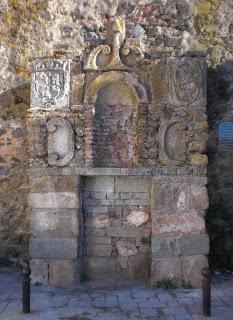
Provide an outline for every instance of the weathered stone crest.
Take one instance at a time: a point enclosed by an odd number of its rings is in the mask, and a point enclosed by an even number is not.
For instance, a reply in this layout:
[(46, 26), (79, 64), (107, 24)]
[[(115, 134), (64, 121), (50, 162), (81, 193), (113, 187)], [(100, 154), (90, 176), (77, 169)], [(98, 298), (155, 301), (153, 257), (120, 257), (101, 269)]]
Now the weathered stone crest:
[(69, 107), (70, 76), (70, 61), (67, 59), (44, 59), (42, 60), (36, 60), (33, 65), (32, 70), (31, 100), (31, 108), (38, 108), (61, 107)]
[(197, 59), (188, 57), (184, 57), (172, 64), (171, 81), (171, 85), (172, 97), (180, 103), (191, 104), (204, 99), (205, 91), (205, 84), (204, 86), (205, 81), (204, 74), (202, 68), (202, 63)]

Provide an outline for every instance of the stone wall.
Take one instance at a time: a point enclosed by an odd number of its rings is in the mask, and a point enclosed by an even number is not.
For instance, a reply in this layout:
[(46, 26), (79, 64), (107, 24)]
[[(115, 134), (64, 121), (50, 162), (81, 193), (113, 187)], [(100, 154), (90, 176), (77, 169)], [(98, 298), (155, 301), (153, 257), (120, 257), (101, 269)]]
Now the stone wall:
[(83, 208), (85, 231), (83, 253), (85, 257), (84, 268), (85, 275), (87, 279), (96, 280), (113, 280), (134, 279), (147, 281), (150, 275), (151, 253), (150, 245), (151, 241), (150, 202), (151, 180), (143, 177), (139, 178), (131, 177), (101, 177), (85, 178), (83, 201)]
[[(146, 57), (163, 57), (168, 55), (180, 55), (195, 51), (205, 52), (209, 68), (209, 93), (208, 101), (210, 117), (210, 151), (215, 150), (210, 156), (210, 181), (213, 186), (210, 190), (210, 200), (214, 208), (219, 206), (222, 208), (211, 210), (221, 212), (220, 218), (231, 224), (231, 188), (229, 180), (232, 169), (231, 152), (216, 156), (216, 122), (223, 118), (231, 121), (231, 77), (229, 72), (233, 54), (232, 43), (232, 0), (146, 1), (84, 1), (78, 4), (72, 0), (63, 1), (51, 0), (36, 1), (16, 0), (3, 0), (0, 4), (0, 49), (1, 53), (0, 72), (0, 126), (1, 144), (10, 143), (7, 139), (13, 139), (12, 149), (1, 152), (0, 178), (1, 184), (0, 214), (1, 218), (1, 256), (11, 258), (14, 262), (16, 257), (27, 251), (29, 211), (26, 204), (27, 182), (26, 162), (44, 164), (43, 143), (40, 144), (44, 132), (30, 132), (29, 154), (30, 148), (37, 149), (40, 161), (30, 155), (26, 160), (24, 147), (19, 147), (23, 139), (14, 137), (11, 131), (18, 127), (25, 130), (25, 111), (29, 108), (30, 66), (32, 58), (48, 56), (72, 57), (75, 65), (74, 69), (77, 76), (73, 78), (72, 86), (79, 89), (71, 98), (74, 105), (78, 105), (83, 92), (82, 88), (83, 74), (79, 69), (86, 57), (85, 49), (101, 43), (105, 36), (105, 25), (110, 18), (119, 15), (125, 16), (127, 27), (127, 35), (142, 40)], [(142, 146), (141, 153), (146, 165), (153, 164), (158, 155), (158, 147), (153, 138), (154, 134), (158, 132), (158, 127), (154, 126), (150, 129), (148, 124), (157, 122), (157, 115), (148, 115), (142, 107), (139, 111), (147, 116), (147, 122), (140, 124), (141, 131), (140, 135), (146, 135), (150, 141), (147, 147)], [(79, 110), (79, 128), (75, 135), (80, 151), (75, 153), (79, 163), (83, 163), (84, 157), (82, 146), (84, 142), (84, 119), (83, 112)], [(191, 128), (189, 145), (191, 149), (203, 153), (202, 139), (193, 139), (193, 135), (200, 130), (200, 134), (206, 135), (206, 128)], [(174, 172), (175, 168), (162, 168), (164, 172)], [(159, 92), (164, 89), (155, 81)], [(193, 171), (206, 171), (203, 166)], [(1, 145), (0, 150), (5, 150), (5, 146)], [(221, 240), (225, 231), (220, 233)], [(183, 168), (179, 172), (191, 169)], [(7, 133), (1, 132), (7, 128)], [(215, 243), (220, 243), (219, 237)], [(214, 220), (210, 214), (210, 221)], [(228, 166), (229, 172), (225, 172)], [(211, 230), (216, 231), (214, 226)]]

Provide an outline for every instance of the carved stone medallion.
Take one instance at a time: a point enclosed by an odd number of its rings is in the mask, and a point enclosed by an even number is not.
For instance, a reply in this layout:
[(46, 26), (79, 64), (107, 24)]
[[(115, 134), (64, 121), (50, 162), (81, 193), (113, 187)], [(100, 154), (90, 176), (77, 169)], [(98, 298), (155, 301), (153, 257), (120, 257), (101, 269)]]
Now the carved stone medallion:
[(36, 60), (32, 67), (32, 73), (31, 96), (31, 100), (30, 104), (31, 108), (67, 107), (69, 106), (70, 77), (70, 60), (64, 59), (44, 59), (42, 60)]
[(186, 159), (186, 144), (185, 133), (186, 125), (183, 121), (179, 121), (176, 119), (169, 120), (163, 120), (160, 126), (159, 133), (159, 158), (161, 163), (165, 165), (179, 165), (184, 163)]
[(49, 120), (46, 125), (48, 133), (48, 163), (51, 165), (60, 166), (64, 166), (68, 164), (72, 159), (74, 155), (74, 131), (70, 122), (63, 118), (60, 117)]
[(173, 97), (177, 100), (181, 102), (189, 104), (194, 102), (201, 97), (199, 96), (203, 91), (203, 74), (202, 69), (200, 63), (197, 59), (191, 58), (181, 58), (174, 66), (172, 72), (172, 85)]

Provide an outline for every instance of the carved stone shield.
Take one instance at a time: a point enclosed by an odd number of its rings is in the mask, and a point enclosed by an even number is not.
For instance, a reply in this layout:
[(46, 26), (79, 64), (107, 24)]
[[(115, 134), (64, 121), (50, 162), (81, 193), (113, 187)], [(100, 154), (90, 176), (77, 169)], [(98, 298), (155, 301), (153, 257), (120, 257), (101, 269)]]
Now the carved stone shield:
[(68, 106), (69, 100), (70, 78), (70, 65), (69, 60), (61, 59), (54, 59), (52, 60), (46, 59), (38, 61), (38, 59), (33, 66), (32, 80), (31, 97), (31, 108), (48, 107), (64, 107)]

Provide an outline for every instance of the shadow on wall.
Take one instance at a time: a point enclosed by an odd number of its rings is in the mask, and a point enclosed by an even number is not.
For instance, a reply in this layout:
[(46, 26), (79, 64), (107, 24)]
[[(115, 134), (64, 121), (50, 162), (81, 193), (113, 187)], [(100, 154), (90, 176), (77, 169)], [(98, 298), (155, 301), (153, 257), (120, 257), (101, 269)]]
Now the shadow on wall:
[(210, 263), (212, 268), (223, 270), (233, 270), (233, 203), (232, 199), (233, 193), (233, 150), (221, 150), (218, 146), (218, 127), (221, 122), (233, 122), (233, 60), (225, 62), (215, 69), (208, 69), (208, 99), (207, 103), (208, 111), (209, 135), (208, 152), (209, 161), (208, 170), (208, 188), (210, 204), (206, 219), (207, 227), (210, 238)]
[(0, 95), (0, 266), (6, 266), (17, 263), (19, 257), (27, 254), (28, 248), (29, 222), (29, 212), (27, 206), (28, 183), (25, 171), (27, 164), (26, 136), (25, 121), (26, 112), (29, 107), (30, 95), (30, 85), (28, 83), (7, 91)]

